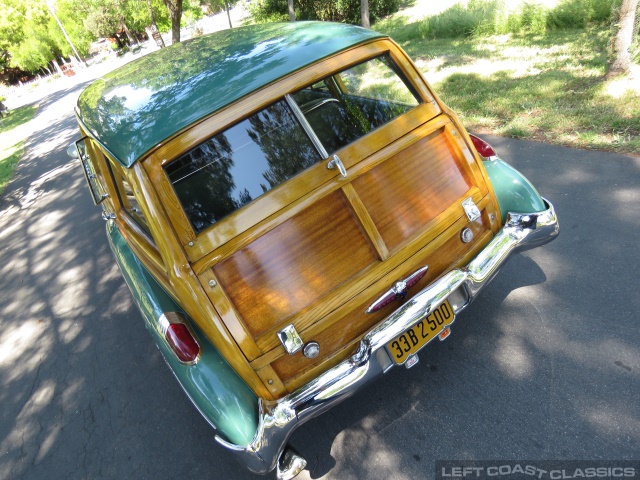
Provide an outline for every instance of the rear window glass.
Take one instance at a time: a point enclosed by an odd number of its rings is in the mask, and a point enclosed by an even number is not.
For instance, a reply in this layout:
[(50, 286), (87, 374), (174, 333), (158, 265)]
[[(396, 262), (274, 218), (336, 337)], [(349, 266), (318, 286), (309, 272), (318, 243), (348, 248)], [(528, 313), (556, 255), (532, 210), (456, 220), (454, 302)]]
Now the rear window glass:
[(421, 101), (417, 93), (404, 78), (397, 66), (388, 55), (382, 55), (330, 76), (293, 94), (292, 95), (310, 126), (328, 154), (332, 153), (385, 124), (418, 105)]
[(285, 101), (281, 100), (211, 138), (169, 164), (165, 169), (186, 214), (195, 232), (199, 233), (232, 212), (322, 159)]
[(248, 203), (334, 152), (405, 113), (421, 103), (420, 97), (387, 54), (371, 59), (332, 75), (291, 94), (288, 100), (296, 103), (295, 113), (284, 98), (212, 137), (166, 166), (165, 170), (187, 217), (197, 234)]

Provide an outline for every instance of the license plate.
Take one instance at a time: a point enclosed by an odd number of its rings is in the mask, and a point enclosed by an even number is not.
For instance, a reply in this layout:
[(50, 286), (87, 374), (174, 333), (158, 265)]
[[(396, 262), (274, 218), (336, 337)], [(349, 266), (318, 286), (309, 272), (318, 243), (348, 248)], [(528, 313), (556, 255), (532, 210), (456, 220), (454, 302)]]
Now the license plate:
[(439, 334), (442, 330), (453, 322), (455, 316), (452, 308), (448, 300), (444, 300), (446, 301), (426, 317), (404, 333), (387, 344), (387, 348), (396, 363), (401, 364), (405, 362), (409, 356), (415, 353)]

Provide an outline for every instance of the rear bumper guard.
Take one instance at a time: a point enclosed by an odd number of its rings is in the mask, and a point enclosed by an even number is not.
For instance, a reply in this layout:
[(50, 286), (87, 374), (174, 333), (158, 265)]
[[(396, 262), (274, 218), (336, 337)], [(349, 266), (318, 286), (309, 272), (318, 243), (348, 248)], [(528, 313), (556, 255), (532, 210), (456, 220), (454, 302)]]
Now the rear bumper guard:
[(355, 393), (368, 383), (396, 365), (388, 355), (385, 346), (435, 309), (448, 298), (456, 314), (467, 307), (484, 287), (490, 282), (509, 258), (516, 253), (540, 246), (553, 240), (559, 234), (559, 224), (552, 204), (545, 199), (547, 210), (528, 214), (509, 214), (505, 225), (486, 247), (464, 268), (452, 270), (424, 289), (404, 304), (364, 336), (355, 354), (289, 395), (277, 401), (260, 401), (259, 424), (254, 440), (248, 446), (238, 446), (216, 436), (216, 441), (234, 453), (239, 462), (255, 473), (265, 474), (278, 467), (278, 478), (292, 478), (304, 467), (305, 461), (294, 454), (295, 462), (288, 461), (286, 466), (279, 461), (289, 437), (296, 428)]

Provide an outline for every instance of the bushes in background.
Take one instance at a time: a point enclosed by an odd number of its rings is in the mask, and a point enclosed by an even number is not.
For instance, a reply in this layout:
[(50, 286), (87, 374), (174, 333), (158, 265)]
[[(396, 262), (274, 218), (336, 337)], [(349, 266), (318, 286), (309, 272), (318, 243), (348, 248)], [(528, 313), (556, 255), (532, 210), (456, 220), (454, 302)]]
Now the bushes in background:
[[(355, 24), (360, 24), (360, 0), (294, 0), (294, 4), (297, 20), (317, 20), (343, 22)], [(285, 21), (289, 19), (288, 15), (287, 0), (259, 0), (252, 2), (251, 7), (252, 16), (257, 22), (278, 21)], [(369, 0), (370, 15), (372, 22), (382, 17), (398, 11), (399, 5), (399, 0)]]
[(514, 10), (509, 10), (503, 0), (471, 0), (466, 4), (457, 4), (442, 13), (425, 19), (420, 23), (419, 30), (422, 38), (452, 38), (469, 36), (514, 33), (543, 33), (548, 30), (575, 28), (583, 28), (590, 23), (603, 23), (610, 22), (612, 11), (620, 5), (620, 0), (562, 0), (553, 9), (536, 3), (523, 2)]

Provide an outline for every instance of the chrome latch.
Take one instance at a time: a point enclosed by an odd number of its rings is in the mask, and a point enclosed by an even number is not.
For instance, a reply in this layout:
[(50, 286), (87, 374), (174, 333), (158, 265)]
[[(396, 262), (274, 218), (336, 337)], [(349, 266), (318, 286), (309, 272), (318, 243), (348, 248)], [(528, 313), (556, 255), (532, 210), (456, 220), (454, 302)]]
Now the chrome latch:
[(476, 205), (471, 197), (469, 197), (462, 202), (462, 206), (469, 221), (469, 222), (473, 222), (480, 218), (481, 214), (480, 210)]
[(331, 159), (327, 165), (327, 169), (332, 169), (337, 168), (342, 176), (343, 177), (347, 177), (347, 173), (343, 163), (342, 162), (338, 156), (334, 154), (332, 161)]
[(295, 328), (293, 324), (289, 324), (277, 333), (279, 339), (286, 351), (290, 355), (292, 355), (301, 349), (304, 345), (302, 340)]
[(103, 220), (108, 221), (113, 220), (117, 217), (116, 216), (114, 213), (103, 210), (101, 215)]

